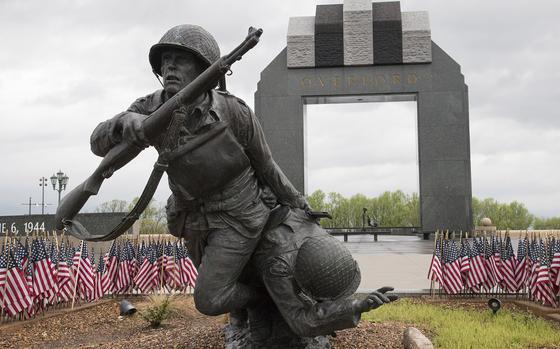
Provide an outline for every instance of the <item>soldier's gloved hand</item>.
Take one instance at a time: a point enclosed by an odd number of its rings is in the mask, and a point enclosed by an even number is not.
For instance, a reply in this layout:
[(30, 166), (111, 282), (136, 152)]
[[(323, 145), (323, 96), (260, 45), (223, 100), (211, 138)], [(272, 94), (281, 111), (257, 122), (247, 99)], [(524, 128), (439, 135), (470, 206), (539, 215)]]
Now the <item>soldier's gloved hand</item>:
[(132, 112), (123, 112), (120, 116), (119, 121), (119, 125), (122, 132), (122, 140), (128, 143), (133, 144), (141, 148), (148, 147), (149, 143), (146, 137), (142, 125), (142, 121), (147, 117), (144, 115)]
[(385, 295), (386, 292), (392, 291), (395, 289), (392, 287), (383, 287), (367, 295), (367, 297), (362, 301), (358, 302), (358, 310), (361, 312), (366, 312), (370, 310), (375, 309), (386, 303), (389, 303), (398, 299), (398, 296), (393, 294)]

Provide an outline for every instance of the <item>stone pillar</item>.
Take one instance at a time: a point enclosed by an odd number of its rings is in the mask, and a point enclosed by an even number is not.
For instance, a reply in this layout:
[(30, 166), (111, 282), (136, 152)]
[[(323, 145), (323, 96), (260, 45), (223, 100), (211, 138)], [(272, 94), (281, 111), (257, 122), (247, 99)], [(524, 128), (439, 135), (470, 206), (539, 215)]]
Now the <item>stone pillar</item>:
[(431, 40), (431, 35), (428, 12), (424, 11), (417, 12), (402, 12), (402, 39), (403, 63), (428, 63), (432, 61)]
[(309, 16), (307, 17), (293, 17), (289, 20), (287, 39), (287, 64), (289, 68), (315, 67), (315, 16)]
[(373, 64), (373, 38), (372, 9), (371, 0), (345, 0), (343, 7), (343, 21), (344, 43), (344, 65), (369, 65)]

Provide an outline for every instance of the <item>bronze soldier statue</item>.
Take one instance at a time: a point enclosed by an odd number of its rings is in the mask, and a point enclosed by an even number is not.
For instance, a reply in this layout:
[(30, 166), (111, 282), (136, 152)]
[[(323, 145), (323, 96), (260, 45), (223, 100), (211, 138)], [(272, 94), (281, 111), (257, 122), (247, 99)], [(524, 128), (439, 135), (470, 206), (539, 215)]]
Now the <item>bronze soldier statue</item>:
[(149, 61), (155, 74), (163, 79), (163, 88), (137, 100), (125, 111), (98, 125), (91, 137), (91, 148), (96, 155), (103, 156), (113, 147), (123, 141), (135, 144), (140, 148), (152, 145), (161, 153), (176, 153), (184, 145), (196, 140), (220, 125), (227, 129), (206, 141), (194, 151), (174, 156), (167, 169), (169, 184), (172, 194), (168, 200), (167, 211), (170, 232), (185, 239), (199, 272), (194, 294), (195, 305), (200, 312), (209, 315), (218, 315), (253, 305), (259, 298), (258, 292), (237, 280), (255, 249), (271, 209), (262, 199), (262, 191), (269, 187), (279, 203), (294, 208), (307, 209), (306, 200), (292, 185), (273, 159), (256, 116), (242, 100), (225, 91), (210, 89), (189, 105), (179, 105), (174, 116), (175, 127), (164, 134), (151, 139), (144, 134), (142, 126), (143, 120), (220, 58), (219, 47), (212, 35), (199, 26), (186, 24), (171, 28), (149, 51)]
[(90, 196), (96, 194), (103, 180), (131, 160), (144, 148), (152, 144), (160, 155), (140, 201), (148, 202), (163, 172), (167, 171), (171, 192), (167, 206), (168, 225), (171, 233), (185, 239), (193, 260), (199, 272), (194, 294), (195, 305), (200, 312), (209, 315), (231, 313), (232, 325), (246, 326), (246, 313), (251, 323), (249, 345), (244, 348), (269, 347), (310, 348), (308, 339), (357, 325), (361, 313), (396, 299), (394, 295), (384, 295), (390, 288), (379, 289), (359, 301), (348, 297), (356, 291), (360, 280), (359, 268), (348, 250), (337, 240), (320, 228), (305, 199), (293, 186), (273, 159), (256, 116), (244, 102), (226, 91), (224, 80), (219, 80), (231, 65), (256, 44), (263, 30), (251, 28), (245, 41), (228, 55), (220, 58), (219, 48), (212, 35), (199, 26), (186, 24), (173, 27), (149, 51), (149, 61), (155, 75), (163, 78), (163, 88), (137, 100), (125, 111), (98, 125), (91, 135), (91, 150), (104, 159), (92, 175), (63, 199), (56, 215), (57, 228), (65, 227), (78, 238), (96, 241), (114, 239), (129, 227), (146, 205), (137, 205), (120, 224), (107, 235), (93, 235), (73, 218)]

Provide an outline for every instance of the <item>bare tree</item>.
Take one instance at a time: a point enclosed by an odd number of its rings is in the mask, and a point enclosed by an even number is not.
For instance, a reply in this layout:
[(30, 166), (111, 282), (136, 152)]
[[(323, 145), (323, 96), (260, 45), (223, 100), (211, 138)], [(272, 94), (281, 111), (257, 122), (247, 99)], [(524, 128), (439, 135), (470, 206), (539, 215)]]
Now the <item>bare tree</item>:
[(116, 212), (126, 212), (128, 205), (128, 201), (124, 200), (113, 199), (113, 200), (105, 202), (99, 205), (95, 210), (95, 212), (99, 213)]

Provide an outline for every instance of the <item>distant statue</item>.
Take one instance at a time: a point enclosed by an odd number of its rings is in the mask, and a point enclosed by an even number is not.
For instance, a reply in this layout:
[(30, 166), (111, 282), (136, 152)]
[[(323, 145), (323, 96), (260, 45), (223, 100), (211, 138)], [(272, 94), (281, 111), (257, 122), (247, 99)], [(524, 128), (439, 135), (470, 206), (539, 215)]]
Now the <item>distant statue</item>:
[(367, 208), (363, 208), (362, 215), (362, 229), (365, 229), (367, 223), (367, 227), (378, 227), (378, 222), (376, 218), (375, 217), (372, 219), (367, 212), (368, 211)]

